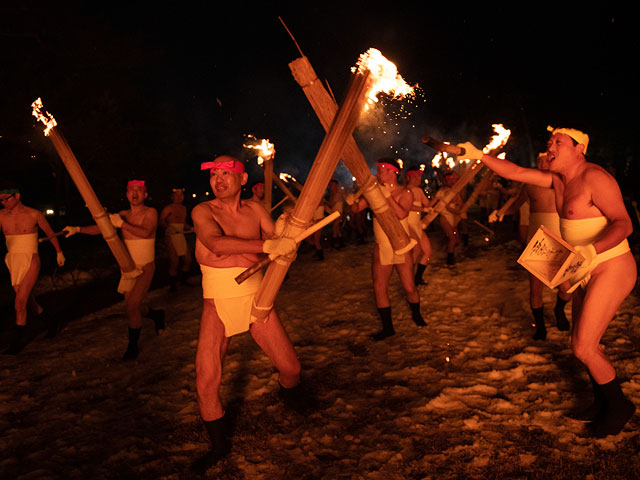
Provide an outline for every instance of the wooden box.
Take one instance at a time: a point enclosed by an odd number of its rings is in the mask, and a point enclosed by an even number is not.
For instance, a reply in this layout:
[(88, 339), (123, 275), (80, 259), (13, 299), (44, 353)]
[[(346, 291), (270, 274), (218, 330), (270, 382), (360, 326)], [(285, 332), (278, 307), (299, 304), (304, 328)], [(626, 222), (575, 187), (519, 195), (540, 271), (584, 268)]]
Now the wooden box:
[(573, 276), (584, 260), (582, 256), (574, 251), (573, 247), (556, 234), (541, 225), (523, 251), (517, 262), (550, 288), (555, 288)]

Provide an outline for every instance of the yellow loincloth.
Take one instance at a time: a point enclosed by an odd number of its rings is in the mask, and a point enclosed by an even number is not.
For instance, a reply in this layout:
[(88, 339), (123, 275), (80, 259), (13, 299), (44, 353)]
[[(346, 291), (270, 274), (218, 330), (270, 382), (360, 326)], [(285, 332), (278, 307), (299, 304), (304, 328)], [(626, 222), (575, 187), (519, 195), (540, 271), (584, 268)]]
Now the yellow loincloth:
[[(387, 235), (386, 234), (375, 217), (374, 216), (373, 225), (374, 236), (378, 246), (381, 265), (388, 265), (401, 264), (405, 262), (405, 255), (396, 255)], [(399, 221), (407, 233), (409, 233), (409, 227), (407, 217)]]
[[(149, 263), (154, 262), (155, 258), (155, 238), (149, 239), (125, 239), (124, 242), (133, 260), (137, 267), (140, 268)], [(118, 292), (123, 294), (132, 290), (135, 284), (137, 277), (131, 278), (122, 275), (117, 290)]]
[(527, 244), (542, 224), (548, 229), (559, 236), (561, 236), (559, 215), (555, 212), (531, 212), (529, 218)]
[[(568, 219), (560, 218), (560, 229), (563, 239), (573, 246), (582, 246), (592, 244), (599, 240), (602, 233), (609, 223), (605, 216), (591, 218), (574, 220)], [(622, 255), (630, 251), (629, 245), (626, 238), (615, 246), (610, 249), (598, 254), (588, 266), (578, 268), (575, 274), (569, 280), (572, 286), (568, 292), (572, 292), (579, 286), (586, 287), (591, 277), (591, 272), (600, 264), (615, 257)]]
[(238, 285), (235, 279), (238, 275), (246, 270), (246, 267), (236, 267), (218, 268), (200, 264), (202, 276), (203, 299), (213, 299), (217, 313), (225, 328), (225, 336), (228, 337), (248, 331), (252, 322), (251, 315), (254, 297), (260, 286), (263, 276), (262, 272), (258, 272)]
[(185, 256), (188, 252), (186, 238), (184, 234), (184, 224), (178, 223), (170, 223), (168, 226), (166, 235), (178, 256)]
[(529, 225), (530, 219), (530, 205), (528, 201), (526, 201), (520, 206), (519, 211), (519, 225), (521, 226), (525, 226)]
[(28, 234), (6, 235), (6, 239), (7, 253), (5, 257), (5, 261), (10, 273), (12, 286), (20, 285), (30, 267), (33, 255), (38, 253), (38, 232)]

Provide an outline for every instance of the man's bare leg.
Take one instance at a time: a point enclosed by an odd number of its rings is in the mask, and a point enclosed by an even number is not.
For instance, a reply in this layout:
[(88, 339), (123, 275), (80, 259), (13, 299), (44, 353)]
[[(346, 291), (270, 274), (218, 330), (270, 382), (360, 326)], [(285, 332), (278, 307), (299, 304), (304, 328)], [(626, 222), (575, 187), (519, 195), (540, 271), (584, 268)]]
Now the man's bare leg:
[(420, 313), (420, 296), (415, 284), (410, 253), (405, 254), (405, 263), (395, 265), (402, 284), (407, 296), (407, 300), (411, 309), (412, 319), (417, 326), (426, 326), (426, 323)]
[(391, 314), (391, 310), (388, 292), (389, 281), (393, 270), (393, 265), (382, 265), (380, 262), (379, 248), (377, 244), (374, 248), (372, 267), (372, 272), (374, 292), (376, 301), (376, 305), (378, 310), (382, 325), (382, 330), (372, 335), (372, 338), (377, 341), (382, 340), (395, 334)]
[(224, 361), (229, 343), (229, 338), (225, 336), (225, 328), (217, 314), (214, 301), (209, 299), (204, 299), (196, 355), (196, 380), (197, 398), (201, 416), (211, 442), (211, 449), (207, 454), (195, 461), (191, 466), (191, 470), (201, 474), (221, 459), (228, 453), (230, 446), (225, 418), (225, 413), (219, 393), (222, 379), (222, 373)]
[(534, 340), (546, 340), (547, 333), (544, 319), (543, 296), (543, 292), (544, 284), (533, 275), (529, 274), (530, 296), (529, 294), (530, 301), (530, 305), (535, 325), (535, 333), (533, 337)]
[(143, 266), (143, 273), (137, 277), (134, 285), (131, 291), (125, 293), (126, 310), (128, 321), (129, 343), (126, 351), (122, 360), (136, 359), (139, 353), (138, 342), (142, 326), (142, 318), (148, 311), (143, 302), (151, 283), (155, 269), (155, 263), (151, 262)]
[(426, 284), (423, 279), (423, 275), (428, 263), (430, 257), (432, 253), (432, 249), (430, 241), (424, 232), (421, 232), (418, 244), (414, 250), (414, 263), (417, 263), (416, 272), (414, 278), (414, 283), (417, 285), (424, 285)]
[(572, 349), (575, 355), (588, 369), (595, 382), (594, 387), (600, 390), (604, 400), (604, 406), (599, 415), (590, 426), (597, 437), (618, 433), (633, 415), (635, 407), (622, 393), (614, 367), (600, 348), (600, 340), (619, 306), (634, 287), (637, 273), (635, 261), (630, 253), (612, 259), (598, 266), (593, 272), (586, 291), (578, 290), (573, 299), (574, 325), (572, 340)]
[(167, 249), (169, 264), (169, 270), (168, 268), (170, 287), (170, 291), (175, 291), (177, 288), (178, 273), (179, 263), (180, 260), (178, 255), (171, 240), (167, 238)]
[(37, 281), (40, 269), (40, 259), (38, 255), (33, 255), (30, 267), (19, 285), (14, 285), (15, 298), (14, 302), (15, 314), (15, 324), (12, 332), (9, 347), (2, 353), (16, 355), (24, 348), (26, 340), (26, 330), (28, 311), (28, 306), (32, 297), (32, 291)]

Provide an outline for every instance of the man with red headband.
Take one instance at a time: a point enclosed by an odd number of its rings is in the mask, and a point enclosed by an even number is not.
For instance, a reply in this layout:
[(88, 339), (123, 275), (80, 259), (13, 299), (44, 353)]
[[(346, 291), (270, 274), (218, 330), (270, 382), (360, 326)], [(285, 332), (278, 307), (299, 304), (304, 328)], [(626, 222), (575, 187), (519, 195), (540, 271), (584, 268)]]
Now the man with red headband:
[[(149, 317), (154, 321), (156, 334), (161, 335), (165, 329), (165, 319), (164, 310), (150, 308), (144, 302), (155, 271), (155, 239), (158, 220), (157, 210), (143, 204), (148, 195), (144, 180), (130, 180), (127, 185), (126, 196), (131, 208), (109, 216), (110, 220), (114, 227), (121, 230), (124, 242), (135, 264), (142, 272), (139, 276), (132, 278), (122, 277), (118, 286), (118, 292), (124, 294), (125, 298), (128, 321), (129, 342), (122, 360), (131, 360), (137, 358), (139, 354), (138, 343), (141, 331), (143, 317)], [(68, 226), (64, 228), (67, 237), (77, 233), (96, 235), (102, 234), (96, 224), (88, 226)]]
[[(373, 254), (372, 270), (375, 298), (383, 329), (372, 336), (375, 341), (382, 340), (395, 334), (395, 330), (392, 321), (388, 288), (391, 275), (395, 266), (405, 291), (414, 323), (420, 327), (427, 325), (420, 313), (420, 297), (414, 281), (412, 253), (408, 252), (402, 255), (398, 255), (394, 252), (389, 239), (380, 226), (374, 218), (374, 234), (376, 241)], [(405, 230), (409, 231), (407, 218), (412, 206), (413, 197), (410, 191), (397, 184), (397, 178), (400, 171), (400, 166), (397, 160), (384, 158), (377, 162), (377, 180), (391, 208), (400, 220)], [(346, 199), (353, 212), (360, 212), (369, 206), (365, 198), (361, 198), (354, 202), (353, 194), (349, 194)]]
[(422, 187), (422, 175), (423, 171), (418, 167), (411, 167), (407, 169), (407, 186), (412, 195), (413, 199), (411, 210), (408, 216), (408, 222), (410, 230), (410, 235), (418, 242), (416, 246), (413, 250), (413, 257), (416, 268), (414, 279), (415, 285), (424, 285), (423, 275), (428, 263), (432, 250), (431, 244), (421, 224), (422, 213), (431, 209), (432, 202), (426, 196)]
[(615, 369), (600, 347), (600, 342), (617, 309), (635, 286), (637, 277), (636, 263), (626, 238), (632, 233), (632, 226), (617, 182), (604, 168), (586, 161), (585, 156), (589, 141), (589, 136), (578, 130), (566, 128), (550, 128), (551, 134), (546, 149), (549, 171), (521, 167), (508, 161), (486, 155), (468, 142), (461, 145), (465, 149), (467, 158), (480, 160), (502, 177), (554, 190), (556, 207), (560, 217), (560, 229), (562, 236), (584, 260), (570, 281), (569, 293), (575, 290), (572, 299), (572, 349), (574, 354), (587, 368), (592, 381), (595, 398), (592, 421), (588, 426), (595, 437), (602, 437), (619, 433), (635, 412), (635, 405), (623, 394)]
[(265, 185), (263, 181), (256, 181), (251, 184), (250, 189), (252, 196), (250, 199), (264, 205)]
[[(17, 355), (25, 345), (26, 339), (26, 330), (28, 309), (39, 315), (43, 314), (43, 309), (36, 301), (32, 291), (38, 278), (40, 267), (40, 258), (38, 252), (38, 228), (42, 229), (47, 237), (51, 237), (54, 233), (43, 214), (39, 211), (24, 205), (21, 201), (21, 195), (18, 189), (12, 186), (0, 190), (0, 201), (3, 207), (0, 211), (0, 228), (5, 236), (7, 251), (5, 261), (10, 273), (12, 286), (15, 292), (15, 325), (11, 335), (9, 347), (3, 353)], [(60, 267), (64, 265), (65, 259), (57, 239), (53, 236), (50, 240), (57, 253), (57, 262)], [(45, 318), (48, 329), (47, 335), (51, 337), (55, 335), (57, 328), (57, 322), (49, 318)]]
[(191, 227), (186, 223), (187, 209), (184, 203), (184, 189), (180, 188), (173, 188), (171, 196), (172, 202), (164, 207), (161, 212), (159, 220), (160, 224), (165, 230), (165, 237), (169, 263), (169, 273), (170, 291), (176, 291), (178, 282), (186, 285), (186, 278), (191, 267), (191, 253), (185, 237), (185, 233), (191, 231)]
[(203, 472), (227, 454), (230, 446), (226, 425), (224, 408), (219, 394), (224, 360), (231, 336), (249, 331), (256, 342), (279, 371), (280, 396), (289, 406), (298, 407), (302, 392), (300, 384), (300, 363), (292, 345), (275, 311), (271, 310), (265, 322), (255, 320), (251, 315), (255, 295), (261, 283), (262, 273), (257, 273), (239, 285), (234, 278), (258, 261), (263, 252), (274, 256), (295, 254), (298, 245), (292, 238), (276, 237), (275, 225), (266, 209), (255, 201), (241, 199), (241, 188), (248, 180), (242, 162), (231, 156), (223, 155), (202, 165), (201, 170), (210, 170), (209, 182), (216, 198), (198, 205), (191, 211), (196, 235), (195, 255), (202, 271), (203, 307), (196, 357), (196, 378), (198, 401), (202, 419), (211, 441), (211, 450), (192, 465), (192, 471)]

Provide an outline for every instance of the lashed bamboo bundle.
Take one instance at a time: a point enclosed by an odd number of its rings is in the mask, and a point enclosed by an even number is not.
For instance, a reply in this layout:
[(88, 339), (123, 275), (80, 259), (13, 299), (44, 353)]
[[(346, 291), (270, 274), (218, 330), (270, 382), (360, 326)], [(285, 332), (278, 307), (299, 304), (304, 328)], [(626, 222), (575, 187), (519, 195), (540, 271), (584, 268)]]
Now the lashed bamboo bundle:
[(471, 195), (467, 199), (462, 207), (461, 206), (460, 213), (462, 214), (466, 213), (469, 209), (476, 201), (480, 194), (488, 188), (493, 181), (495, 174), (491, 171), (486, 171), (480, 180), (476, 185)]
[[(347, 139), (351, 137), (358, 119), (362, 111), (369, 81), (370, 72), (365, 70), (354, 75), (343, 105), (339, 110), (321, 145), (295, 207), (285, 224), (282, 236), (296, 239), (302, 231), (309, 226), (315, 210), (319, 203), (336, 168)], [(270, 263), (255, 298), (251, 317), (264, 321), (273, 307), (273, 303), (292, 260), (288, 258), (279, 257)]]
[[(372, 175), (364, 157), (352, 136), (350, 135), (342, 152), (342, 160), (355, 178), (359, 185), (372, 185), (369, 189), (362, 193), (375, 215), (381, 227), (387, 235), (396, 253), (401, 254), (407, 252), (415, 245), (415, 241), (408, 236), (394, 212), (390, 210), (387, 201)], [(338, 110), (337, 104), (318, 78), (307, 57), (303, 56), (288, 64), (296, 81), (302, 88), (304, 93), (325, 130), (329, 129)]]

